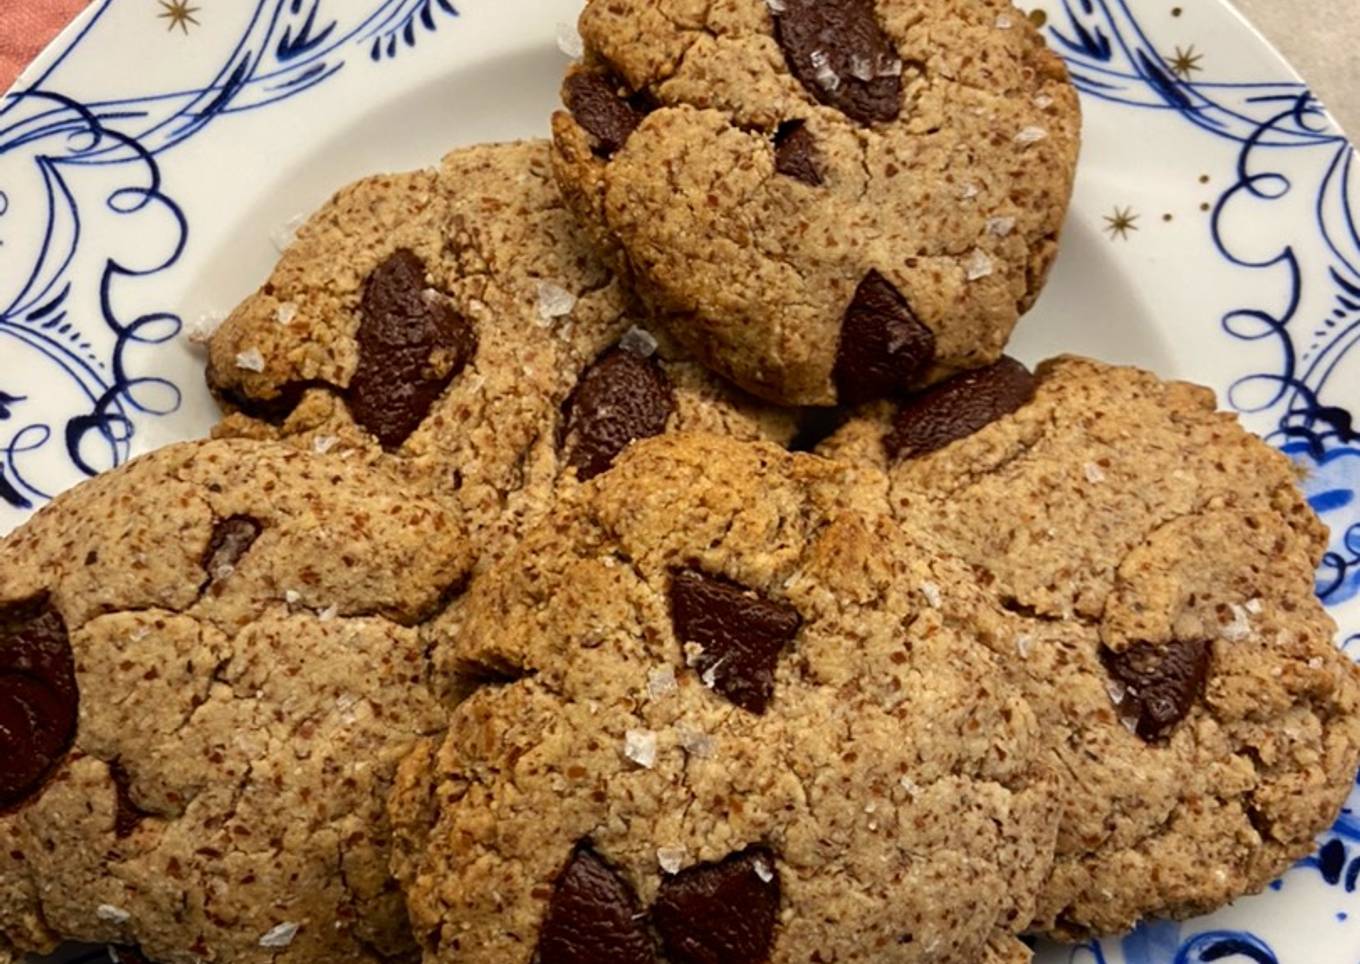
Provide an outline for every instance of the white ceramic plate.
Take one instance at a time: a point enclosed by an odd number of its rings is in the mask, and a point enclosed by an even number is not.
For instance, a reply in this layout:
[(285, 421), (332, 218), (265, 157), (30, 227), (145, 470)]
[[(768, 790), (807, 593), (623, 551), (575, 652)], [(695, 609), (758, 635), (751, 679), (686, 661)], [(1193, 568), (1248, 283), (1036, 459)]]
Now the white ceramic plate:
[[(559, 46), (560, 25), (574, 22), (580, 0), (99, 0), (29, 69), (0, 106), (0, 533), (15, 525), (53, 493), (160, 444), (205, 433), (216, 417), (188, 331), (224, 313), (263, 279), (296, 220), (343, 183), (373, 171), (428, 165), (456, 144), (544, 134), (566, 58)], [(1051, 43), (1068, 60), (1084, 96), (1086, 142), (1063, 250), (1044, 298), (1019, 328), (1013, 350), (1029, 362), (1063, 350), (1081, 352), (1207, 383), (1257, 431), (1290, 453), (1306, 470), (1309, 496), (1334, 533), (1317, 588), (1343, 628), (1339, 643), (1360, 649), (1360, 441), (1350, 415), (1360, 404), (1360, 239), (1350, 193), (1360, 188), (1350, 147), (1285, 63), (1222, 0), (1029, 0)], [(1043, 948), (1041, 964), (1354, 964), (1360, 957), (1360, 819), (1348, 813), (1309, 858), (1266, 892), (1202, 921), (1147, 925), (1129, 937), (1080, 948)]]

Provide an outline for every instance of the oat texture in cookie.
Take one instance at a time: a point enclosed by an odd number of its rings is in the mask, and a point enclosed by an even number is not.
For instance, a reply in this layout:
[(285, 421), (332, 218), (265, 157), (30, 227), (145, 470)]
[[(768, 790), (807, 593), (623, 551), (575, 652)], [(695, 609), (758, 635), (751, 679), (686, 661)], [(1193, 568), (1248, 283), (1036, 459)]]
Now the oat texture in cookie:
[(1041, 364), (1033, 376), (1010, 359), (945, 383), (898, 406), (872, 405), (820, 448), (850, 465), (857, 499), (888, 510), (911, 532), (923, 527), (970, 564), (997, 598), (990, 615), (973, 614), (980, 633), (1013, 668), (1044, 723), (1058, 770), (1069, 777), (1055, 869), (1040, 899), (1036, 927), (1063, 938), (1123, 930), (1142, 917), (1196, 915), (1263, 886), (1312, 849), (1314, 836), (1332, 822), (1354, 778), (1360, 735), (1357, 671), (1334, 646), (1335, 627), (1313, 594), (1314, 570), (1327, 542), (1324, 529), (1299, 491), (1292, 464), (1220, 411), (1210, 390), (1084, 359), (1064, 357)]
[(545, 141), (455, 150), (436, 169), (368, 178), (344, 189), (303, 225), (264, 286), (235, 309), (210, 342), (209, 384), (231, 413), (217, 434), (284, 438), (301, 447), (381, 464), (463, 511), (489, 559), (546, 506), (558, 483), (598, 475), (634, 439), (687, 428), (784, 441), (793, 433), (793, 415), (768, 408), (691, 362), (667, 339), (639, 324), (623, 286), (596, 256), (554, 185)]
[(436, 673), (464, 693), (443, 746), (425, 745), (404, 763), (392, 803), (398, 868), (427, 961), (562, 962), (976, 961), (1016, 959), (1012, 935), (1032, 917), (1034, 893), (1050, 858), (1057, 811), (1035, 716), (1004, 678), (1000, 659), (916, 590), (930, 583), (949, 593), (976, 594), (968, 567), (932, 555), (883, 516), (877, 521), (844, 506), (842, 471), (829, 461), (714, 436), (676, 434), (633, 445), (612, 471), (565, 496), (553, 514), (506, 559), (474, 582), (461, 607), (434, 623)]
[(1017, 319), (1036, 300), (1051, 265), (1072, 186), (1080, 133), (1079, 105), (1064, 68), (1032, 24), (1005, 0), (723, 0), (591, 0), (579, 21), (586, 53), (563, 83), (564, 108), (553, 119), (555, 169), (565, 193), (601, 247), (634, 276), (637, 289), (674, 336), (698, 357), (755, 394), (790, 405), (858, 404), (997, 360)]
[(385, 798), (399, 760), (417, 740), (439, 733), (445, 718), (428, 685), (428, 660), (416, 625), (437, 609), (442, 590), (470, 568), (466, 539), (449, 509), (336, 459), (313, 457), (278, 443), (234, 440), (179, 444), (133, 462), (62, 495), (0, 544), (0, 952), (46, 951), (66, 938), (136, 948), (160, 964), (409, 960), (415, 951), (399, 891), (390, 875)]

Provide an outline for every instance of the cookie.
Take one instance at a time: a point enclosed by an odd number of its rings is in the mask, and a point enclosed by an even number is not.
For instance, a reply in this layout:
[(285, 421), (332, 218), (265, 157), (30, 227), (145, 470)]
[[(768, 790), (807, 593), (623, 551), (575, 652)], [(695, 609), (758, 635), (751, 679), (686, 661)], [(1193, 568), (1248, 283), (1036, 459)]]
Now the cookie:
[(1073, 180), (1080, 129), (1079, 105), (1063, 65), (1026, 17), (1004, 0), (950, 0), (925, 4), (896, 0), (737, 0), (714, 5), (650, 0), (591, 0), (579, 21), (586, 53), (563, 83), (564, 109), (553, 117), (555, 169), (565, 193), (601, 245), (626, 267), (657, 317), (693, 355), (757, 395), (789, 405), (832, 405), (883, 397), (998, 359), (1018, 316), (1036, 300), (1053, 259)]
[(0, 544), (0, 949), (43, 952), (66, 939), (140, 947), (148, 959), (163, 963), (409, 960), (415, 952), (400, 893), (390, 875), (385, 799), (397, 764), (418, 740), (441, 732), (446, 716), (429, 687), (425, 645), (417, 627), (471, 568), (469, 546), (456, 517), (436, 501), (407, 492), (338, 459), (317, 458), (279, 444), (238, 440), (189, 443), (160, 450), (65, 493)]
[(1040, 365), (1033, 375), (1011, 359), (957, 377), (899, 406), (881, 405), (853, 420), (820, 448), (854, 466), (856, 498), (887, 509), (911, 532), (926, 526), (944, 550), (968, 560), (997, 599), (987, 612), (968, 604), (967, 616), (1013, 671), (1043, 722), (1059, 772), (1069, 775), (1054, 871), (1040, 898), (1035, 927), (1065, 940), (1125, 930), (1142, 917), (1195, 915), (1259, 889), (1313, 848), (1313, 837), (1333, 821), (1353, 781), (1360, 752), (1360, 689), (1355, 668), (1334, 646), (1335, 627), (1313, 594), (1315, 567), (1326, 547), (1326, 531), (1303, 499), (1290, 462), (1216, 409), (1212, 391), (1132, 369), (1065, 356)]
[(233, 411), (217, 434), (281, 438), (300, 446), (380, 464), (449, 503), (463, 514), (489, 559), (546, 508), (559, 482), (582, 480), (604, 471), (630, 440), (687, 428), (784, 441), (795, 431), (793, 414), (770, 409), (724, 383), (638, 325), (622, 283), (595, 256), (552, 181), (546, 142), (529, 142), (455, 150), (437, 169), (369, 178), (342, 190), (303, 226), (266, 283), (229, 316), (210, 341), (208, 380), (215, 394)]
[(929, 555), (886, 518), (875, 520), (844, 506), (841, 469), (829, 462), (774, 447), (703, 435), (670, 435), (634, 444), (610, 472), (575, 490), (508, 557), (476, 579), (460, 607), (434, 623), (436, 673), (464, 694), (442, 747), (426, 745), (404, 763), (391, 809), (398, 839), (396, 864), (427, 961), (576, 962), (1002, 961), (1020, 959), (1012, 934), (1032, 917), (1034, 891), (1048, 866), (1056, 815), (1035, 718), (990, 651), (930, 604), (940, 584), (974, 593), (967, 568)]
[(1008, 936), (1003, 938), (997, 938), (984, 949), (980, 964), (1030, 964), (1034, 958), (1033, 952), (1029, 945), (1020, 939)]

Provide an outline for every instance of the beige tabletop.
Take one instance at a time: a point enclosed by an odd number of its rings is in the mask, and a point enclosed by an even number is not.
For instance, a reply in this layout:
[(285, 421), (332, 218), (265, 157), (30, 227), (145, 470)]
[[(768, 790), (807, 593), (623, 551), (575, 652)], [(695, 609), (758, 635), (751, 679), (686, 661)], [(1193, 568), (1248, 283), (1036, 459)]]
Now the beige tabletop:
[(1360, 0), (1234, 0), (1238, 7), (1285, 56), (1310, 85), (1314, 93), (1329, 109), (1354, 141), (1360, 141)]

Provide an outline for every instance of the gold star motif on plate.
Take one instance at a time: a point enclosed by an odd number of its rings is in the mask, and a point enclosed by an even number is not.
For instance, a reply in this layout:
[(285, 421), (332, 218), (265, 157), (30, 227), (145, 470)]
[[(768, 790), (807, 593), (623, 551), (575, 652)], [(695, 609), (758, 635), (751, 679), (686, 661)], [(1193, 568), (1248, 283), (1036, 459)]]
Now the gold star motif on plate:
[(1202, 70), (1200, 63), (1203, 55), (1196, 52), (1193, 44), (1183, 50), (1179, 45), (1175, 49), (1175, 55), (1168, 62), (1173, 72), (1185, 80), (1190, 80), (1193, 73)]
[(198, 26), (199, 22), (194, 15), (202, 8), (190, 5), (189, 0), (157, 0), (162, 10), (157, 17), (168, 21), (167, 30), (173, 31), (177, 26), (187, 36), (189, 24)]
[(1128, 240), (1128, 232), (1139, 230), (1135, 222), (1140, 217), (1129, 208), (1120, 208), (1116, 206), (1112, 214), (1104, 216), (1106, 224), (1104, 230), (1108, 232), (1112, 240), (1117, 239)]

